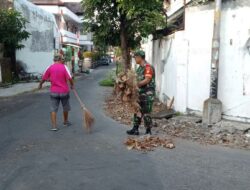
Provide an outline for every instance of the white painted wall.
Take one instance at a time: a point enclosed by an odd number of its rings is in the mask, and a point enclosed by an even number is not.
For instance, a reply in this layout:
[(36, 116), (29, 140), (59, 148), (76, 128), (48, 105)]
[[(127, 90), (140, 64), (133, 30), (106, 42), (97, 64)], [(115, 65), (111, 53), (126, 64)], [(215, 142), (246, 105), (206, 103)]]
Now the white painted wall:
[[(15, 0), (14, 5), (15, 9), (22, 13), (23, 15), (29, 22), (27, 25), (27, 31), (31, 33), (31, 35), (29, 39), (23, 42), (26, 47), (16, 52), (18, 53), (16, 55), (17, 60), (22, 62), (26, 67), (26, 72), (35, 72), (42, 73), (49, 65), (53, 63), (54, 43), (54, 38), (59, 37), (55, 19), (53, 15), (49, 13), (29, 2), (25, 0)], [(55, 40), (58, 42), (60, 40)]]
[(247, 2), (245, 1), (246, 4), (242, 4), (243, 0), (235, 4), (225, 4), (222, 16), (221, 46), (221, 50), (220, 59), (221, 60), (219, 74), (219, 98), (223, 100), (223, 114), (229, 118), (234, 118), (249, 121), (250, 115), (250, 95), (249, 93), (250, 81), (246, 79), (250, 77), (250, 53), (246, 47), (246, 43), (250, 38), (250, 21), (246, 18), (250, 18), (250, 1)]
[(161, 81), (162, 79), (161, 88), (160, 98), (164, 101), (171, 98), (176, 95), (176, 82), (177, 78), (176, 73), (177, 75), (175, 57), (175, 53), (178, 48), (176, 47), (175, 40), (175, 36), (169, 36), (169, 38), (163, 42), (162, 41), (161, 56), (161, 61), (163, 65), (162, 66), (163, 70), (161, 71), (162, 73), (163, 71)]
[[(151, 50), (152, 61), (156, 68), (157, 80), (157, 89), (159, 97), (162, 101), (165, 101), (173, 96), (175, 97), (175, 110), (183, 112), (191, 110), (201, 113), (203, 108), (203, 102), (209, 97), (210, 75), (211, 49), (213, 26), (213, 5), (194, 7), (187, 8), (186, 12), (185, 31), (178, 32), (161, 40), (155, 41), (151, 44), (145, 46)], [(219, 75), (219, 81), (218, 98), (223, 102), (223, 113), (225, 118), (243, 121), (250, 121), (250, 52), (247, 47), (250, 46), (250, 22), (245, 18), (250, 18), (250, 1), (240, 0), (236, 1), (230, 1), (223, 4), (221, 34), (221, 45)], [(148, 49), (146, 52), (150, 52)]]
[(183, 8), (183, 7), (185, 3), (187, 4), (192, 0), (170, 0), (170, 6), (168, 7), (167, 14), (169, 16), (173, 15), (173, 14), (182, 8)]
[(189, 8), (186, 12), (186, 29), (185, 34), (186, 32), (186, 37), (189, 43), (188, 58), (188, 77), (187, 108), (197, 111), (202, 111), (203, 107), (203, 101), (209, 97), (210, 77), (211, 48), (213, 31), (213, 13), (214, 13), (212, 9), (205, 9), (201, 10), (201, 12), (199, 8)]
[(150, 35), (147, 40), (147, 43), (146, 43), (142, 45), (142, 49), (144, 50), (146, 55), (146, 59), (148, 63), (152, 64), (153, 52), (152, 53), (153, 43), (153, 37), (154, 36)]
[(188, 47), (188, 43), (185, 39), (185, 32), (178, 32), (174, 34), (165, 38), (159, 41), (159, 40), (154, 42), (153, 46), (150, 45), (148, 48), (152, 47), (153, 56), (152, 57), (152, 62), (154, 66), (156, 71), (157, 93), (161, 101), (166, 103), (170, 101), (175, 96), (175, 109), (184, 112), (186, 111), (187, 103), (186, 99), (187, 95), (187, 71)]
[(55, 5), (56, 6), (50, 5), (46, 6), (44, 5), (40, 5), (38, 6), (46, 11), (56, 15), (60, 15), (62, 12), (65, 18), (66, 19), (71, 21), (74, 22), (81, 24), (83, 21), (74, 13), (66, 7), (62, 7)]

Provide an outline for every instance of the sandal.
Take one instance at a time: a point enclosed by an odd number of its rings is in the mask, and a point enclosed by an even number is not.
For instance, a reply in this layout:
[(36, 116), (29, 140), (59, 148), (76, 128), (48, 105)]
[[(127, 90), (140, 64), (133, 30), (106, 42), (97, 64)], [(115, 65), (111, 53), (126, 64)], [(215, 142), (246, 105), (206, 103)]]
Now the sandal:
[(68, 127), (72, 125), (72, 123), (68, 121), (63, 123), (64, 127)]
[(58, 131), (60, 129), (56, 128), (51, 128), (50, 131)]

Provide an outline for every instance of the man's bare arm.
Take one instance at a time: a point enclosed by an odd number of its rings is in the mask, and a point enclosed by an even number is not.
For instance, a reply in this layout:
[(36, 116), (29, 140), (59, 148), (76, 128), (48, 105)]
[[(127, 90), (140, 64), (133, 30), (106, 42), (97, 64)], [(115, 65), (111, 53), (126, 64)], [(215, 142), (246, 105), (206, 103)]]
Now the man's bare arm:
[(45, 82), (45, 80), (41, 80), (38, 87), (39, 90), (42, 89), (42, 86)]
[(69, 84), (70, 82), (71, 89), (74, 89), (74, 80), (73, 79), (69, 79)]
[(150, 83), (151, 79), (150, 77), (145, 77), (145, 79), (139, 82), (138, 85), (139, 88), (144, 86)]

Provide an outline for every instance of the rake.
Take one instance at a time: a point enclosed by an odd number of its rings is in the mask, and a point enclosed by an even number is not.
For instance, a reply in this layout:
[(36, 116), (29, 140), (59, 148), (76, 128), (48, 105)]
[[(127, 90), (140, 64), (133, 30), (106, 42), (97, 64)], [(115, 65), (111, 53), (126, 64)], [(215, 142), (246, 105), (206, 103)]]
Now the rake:
[(81, 108), (83, 112), (83, 128), (84, 126), (89, 134), (91, 132), (91, 128), (94, 123), (94, 117), (92, 113), (88, 110), (83, 102), (79, 96), (76, 90), (74, 89), (73, 88), (74, 95), (75, 95), (77, 99), (80, 104)]

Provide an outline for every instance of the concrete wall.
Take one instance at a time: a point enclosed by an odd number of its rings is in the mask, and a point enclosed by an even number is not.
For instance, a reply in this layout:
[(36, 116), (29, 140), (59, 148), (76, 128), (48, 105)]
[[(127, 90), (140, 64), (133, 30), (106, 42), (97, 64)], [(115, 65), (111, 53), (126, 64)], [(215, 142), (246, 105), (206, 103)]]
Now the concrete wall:
[(167, 12), (168, 16), (169, 16), (173, 15), (176, 11), (180, 10), (184, 5), (185, 3), (187, 4), (192, 0), (169, 0), (170, 4), (167, 10)]
[[(175, 97), (175, 109), (182, 112), (191, 110), (201, 114), (204, 100), (208, 98), (209, 94), (210, 78), (211, 47), (213, 28), (213, 4), (210, 5), (197, 7), (191, 7), (186, 10), (185, 31), (178, 32), (161, 40), (150, 42), (144, 46), (148, 55), (152, 57), (152, 61), (156, 68), (157, 80), (157, 89), (159, 97), (162, 101), (166, 101), (173, 96)], [(223, 4), (221, 34), (221, 45), (219, 75), (219, 83), (218, 98), (223, 102), (223, 113), (225, 118), (250, 122), (250, 47), (250, 24), (247, 18), (250, 18), (250, 1), (239, 0), (237, 1), (229, 1)]]
[(15, 9), (22, 13), (23, 15), (29, 22), (27, 25), (27, 31), (31, 33), (31, 35), (29, 39), (23, 42), (26, 47), (17, 52), (17, 60), (22, 62), (27, 72), (35, 72), (42, 73), (46, 68), (48, 66), (53, 63), (54, 43), (54, 38), (58, 36), (55, 19), (53, 15), (45, 11), (29, 2), (25, 0), (15, 0), (14, 5)]
[(144, 44), (143, 48), (146, 53), (146, 60), (154, 65), (156, 73), (156, 79), (157, 93), (161, 101), (166, 103), (175, 96), (175, 109), (179, 111), (185, 112), (187, 107), (186, 103), (187, 91), (187, 75), (188, 43), (185, 39), (184, 32), (178, 32), (161, 40), (155, 41), (150, 41), (146, 44)]
[(250, 116), (250, 92), (249, 94), (250, 81), (248, 80), (250, 77), (250, 53), (246, 47), (246, 45), (250, 38), (250, 23), (248, 19), (250, 16), (250, 1), (240, 0), (236, 2), (232, 1), (232, 2), (224, 4), (222, 20), (221, 43), (221, 50), (220, 59), (221, 61), (219, 75), (219, 97), (223, 102), (223, 111), (226, 116), (230, 118), (232, 117), (250, 121), (249, 120)]
[(211, 50), (213, 30), (213, 9), (208, 7), (204, 8), (193, 8), (187, 9), (186, 14), (186, 28), (185, 35), (186, 33), (186, 38), (189, 44), (188, 51), (188, 75), (187, 80), (188, 85), (187, 100), (187, 108), (197, 111), (202, 111), (203, 107), (203, 101), (209, 97), (210, 77)]

